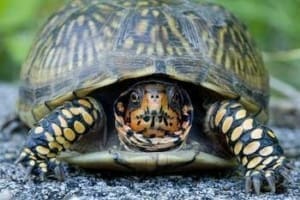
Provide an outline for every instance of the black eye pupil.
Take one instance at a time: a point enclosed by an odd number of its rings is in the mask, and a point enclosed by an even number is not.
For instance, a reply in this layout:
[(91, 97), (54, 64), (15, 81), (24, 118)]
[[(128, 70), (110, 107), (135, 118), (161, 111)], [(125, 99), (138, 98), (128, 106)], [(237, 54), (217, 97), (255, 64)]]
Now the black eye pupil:
[(179, 100), (179, 96), (178, 93), (175, 93), (173, 97), (173, 101), (176, 102), (180, 101)]
[(137, 102), (138, 100), (138, 96), (135, 92), (131, 94), (131, 101), (133, 102)]

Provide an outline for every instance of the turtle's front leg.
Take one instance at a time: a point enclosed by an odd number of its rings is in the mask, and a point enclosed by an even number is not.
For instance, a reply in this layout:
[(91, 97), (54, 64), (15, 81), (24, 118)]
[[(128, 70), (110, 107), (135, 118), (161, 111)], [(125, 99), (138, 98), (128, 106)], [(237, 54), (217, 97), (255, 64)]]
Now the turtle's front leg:
[(256, 193), (259, 193), (261, 189), (262, 181), (266, 180), (272, 192), (276, 191), (276, 185), (283, 181), (287, 176), (286, 158), (284, 157), (283, 152), (273, 131), (256, 120), (253, 116), (249, 115), (244, 107), (236, 101), (232, 100), (226, 100), (212, 104), (208, 110), (206, 121), (206, 125), (210, 133), (218, 133), (225, 139), (228, 146), (238, 160), (246, 169), (246, 191), (249, 192), (253, 185)]
[(90, 132), (98, 124), (102, 122), (101, 116), (104, 116), (103, 110), (100, 104), (92, 98), (87, 97), (85, 98), (76, 99), (67, 102), (55, 109), (49, 114), (39, 121), (34, 128), (29, 131), (29, 135), (26, 143), (17, 161), (15, 162), (20, 162), (28, 168), (28, 174), (32, 173), (38, 175), (42, 178), (53, 171), (58, 179), (62, 179), (64, 174), (59, 162), (56, 158), (60, 152), (67, 150), (75, 142), (82, 136)]

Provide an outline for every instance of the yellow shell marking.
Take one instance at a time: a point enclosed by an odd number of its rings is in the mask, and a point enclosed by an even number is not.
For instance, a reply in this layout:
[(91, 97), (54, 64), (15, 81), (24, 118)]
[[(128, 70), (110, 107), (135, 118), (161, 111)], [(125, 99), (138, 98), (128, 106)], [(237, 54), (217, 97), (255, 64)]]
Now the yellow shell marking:
[(138, 44), (136, 52), (137, 55), (139, 55), (144, 51), (145, 47), (146, 46), (142, 43), (141, 43), (139, 44)]
[(233, 141), (233, 142), (237, 140), (241, 135), (243, 132), (243, 128), (239, 126), (240, 127), (236, 127), (233, 131), (231, 135), (231, 141)]
[(83, 25), (85, 20), (85, 16), (82, 15), (78, 17), (77, 21), (79, 26), (82, 26)]
[(156, 44), (156, 49), (157, 53), (159, 56), (163, 56), (164, 55), (164, 51), (163, 44), (159, 41), (157, 41)]
[(248, 144), (244, 147), (243, 152), (245, 155), (248, 155), (252, 154), (258, 150), (260, 146), (260, 142), (256, 141), (254, 141)]
[(126, 39), (123, 45), (125, 47), (123, 48), (130, 49), (133, 47), (134, 43), (134, 39), (131, 37), (130, 37)]
[(227, 133), (227, 132), (230, 128), (233, 122), (233, 117), (227, 117), (224, 121), (222, 127), (222, 131), (224, 134)]
[(59, 126), (53, 123), (54, 124), (51, 124), (53, 131), (54, 129), (54, 133), (57, 137), (58, 136), (62, 135), (62, 132)]
[(149, 9), (147, 8), (143, 9), (141, 12), (141, 16), (145, 17), (146, 16), (148, 15), (149, 11)]
[(137, 24), (136, 29), (137, 34), (136, 32), (136, 34), (140, 36), (144, 35), (148, 28), (149, 24), (148, 20), (139, 20), (141, 21)]
[(256, 157), (254, 158), (248, 163), (247, 168), (250, 169), (254, 168), (255, 167), (262, 161), (262, 157)]
[(256, 129), (251, 132), (251, 138), (254, 139), (258, 139), (262, 138), (263, 132), (263, 130), (259, 128)]
[(38, 146), (37, 145), (36, 150), (39, 154), (46, 155), (51, 151), (47, 148), (42, 146)]
[(66, 128), (63, 130), (64, 136), (68, 141), (74, 141), (76, 137), (76, 135), (73, 130), (69, 128)]
[(152, 13), (154, 17), (158, 17), (160, 13), (158, 10), (152, 10)]
[(78, 121), (75, 121), (74, 124), (74, 129), (76, 132), (81, 134), (85, 132), (86, 129), (82, 123)]
[(110, 30), (112, 29), (107, 26), (105, 26), (103, 30), (104, 31), (104, 35), (109, 38), (112, 38), (113, 34), (112, 30)]
[(267, 156), (271, 154), (273, 151), (274, 150), (272, 146), (269, 146), (265, 147), (259, 151), (259, 154), (263, 156)]

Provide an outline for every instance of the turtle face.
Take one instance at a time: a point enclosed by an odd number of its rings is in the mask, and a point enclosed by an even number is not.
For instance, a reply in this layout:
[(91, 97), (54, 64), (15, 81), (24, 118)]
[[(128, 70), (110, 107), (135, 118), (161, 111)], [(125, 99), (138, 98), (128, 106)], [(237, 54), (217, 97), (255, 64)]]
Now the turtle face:
[(144, 151), (161, 151), (174, 148), (181, 144), (185, 139), (191, 127), (192, 113), (192, 106), (187, 92), (175, 85), (161, 82), (143, 82), (135, 85), (119, 97), (115, 104), (116, 129), (117, 129), (121, 142), (131, 149), (136, 149)]

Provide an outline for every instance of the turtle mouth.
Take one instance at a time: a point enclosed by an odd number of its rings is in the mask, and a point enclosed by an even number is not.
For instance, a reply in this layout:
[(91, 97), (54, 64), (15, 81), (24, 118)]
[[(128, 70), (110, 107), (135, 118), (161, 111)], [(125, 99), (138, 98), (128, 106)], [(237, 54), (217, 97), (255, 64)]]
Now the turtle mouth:
[(120, 140), (127, 148), (144, 151), (163, 151), (175, 148), (182, 144), (185, 140), (191, 127), (193, 111), (192, 105), (189, 97), (186, 91), (173, 84), (155, 81), (150, 81), (148, 82), (142, 82), (135, 85), (130, 88), (117, 99), (114, 106), (116, 127)]

